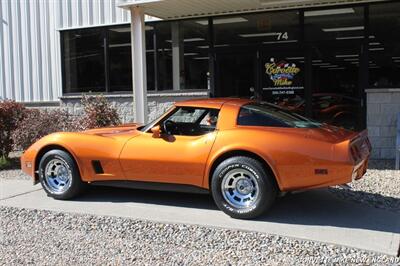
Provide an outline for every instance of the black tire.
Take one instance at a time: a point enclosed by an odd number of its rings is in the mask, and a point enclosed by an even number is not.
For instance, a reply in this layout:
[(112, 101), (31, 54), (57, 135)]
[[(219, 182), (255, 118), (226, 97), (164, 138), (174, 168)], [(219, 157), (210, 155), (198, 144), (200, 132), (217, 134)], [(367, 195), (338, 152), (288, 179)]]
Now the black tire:
[[(66, 200), (71, 199), (77, 196), (82, 193), (86, 186), (86, 183), (82, 182), (77, 164), (71, 155), (63, 150), (51, 150), (45, 154), (43, 156), (40, 161), (38, 169), (39, 173), (39, 179), (44, 190), (46, 191), (47, 195), (55, 199), (62, 200)], [(67, 172), (71, 175), (70, 182), (68, 182), (68, 188), (64, 191), (59, 192), (55, 192), (51, 187), (46, 180), (45, 175), (45, 170), (49, 163), (54, 162), (52, 161), (57, 160), (63, 163)]]
[[(218, 165), (212, 175), (211, 186), (211, 190), (213, 198), (217, 206), (224, 212), (233, 218), (242, 219), (253, 219), (265, 213), (272, 205), (277, 195), (278, 189), (274, 177), (263, 167), (262, 163), (255, 159), (248, 157), (240, 156), (236, 156), (227, 159)], [(241, 171), (241, 169), (247, 170), (254, 176), (259, 188), (259, 193), (250, 207), (246, 208), (239, 208), (234, 206), (227, 200), (222, 191), (222, 183), (225, 176), (237, 170)]]

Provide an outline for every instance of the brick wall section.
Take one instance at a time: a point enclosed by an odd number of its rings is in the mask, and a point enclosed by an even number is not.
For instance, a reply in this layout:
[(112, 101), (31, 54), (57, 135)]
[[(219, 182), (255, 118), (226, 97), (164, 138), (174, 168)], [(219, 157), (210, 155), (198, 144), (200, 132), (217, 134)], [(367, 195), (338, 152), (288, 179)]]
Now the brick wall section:
[(400, 113), (400, 89), (366, 89), (367, 97), (367, 126), (372, 146), (373, 147), (372, 158), (377, 159), (395, 159), (395, 154), (396, 137), (397, 131), (396, 127), (397, 119), (397, 114)]

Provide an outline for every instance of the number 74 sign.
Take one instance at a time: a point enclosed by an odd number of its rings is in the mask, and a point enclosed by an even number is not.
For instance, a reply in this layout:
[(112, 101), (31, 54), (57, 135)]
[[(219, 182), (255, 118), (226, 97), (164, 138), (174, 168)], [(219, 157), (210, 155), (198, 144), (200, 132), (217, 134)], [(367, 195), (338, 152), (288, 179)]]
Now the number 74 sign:
[(278, 32), (276, 33), (277, 37), (277, 40), (288, 40), (288, 32)]

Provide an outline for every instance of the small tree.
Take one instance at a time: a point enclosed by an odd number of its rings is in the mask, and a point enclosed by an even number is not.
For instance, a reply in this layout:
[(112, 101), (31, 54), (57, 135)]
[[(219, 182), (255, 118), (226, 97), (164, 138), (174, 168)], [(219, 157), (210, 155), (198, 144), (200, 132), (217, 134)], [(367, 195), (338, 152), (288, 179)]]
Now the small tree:
[(13, 140), (12, 136), (13, 132), (17, 127), (20, 121), (24, 118), (26, 109), (23, 105), (14, 101), (10, 100), (0, 100), (0, 157), (4, 160), (8, 159), (9, 153), (11, 152), (13, 145)]

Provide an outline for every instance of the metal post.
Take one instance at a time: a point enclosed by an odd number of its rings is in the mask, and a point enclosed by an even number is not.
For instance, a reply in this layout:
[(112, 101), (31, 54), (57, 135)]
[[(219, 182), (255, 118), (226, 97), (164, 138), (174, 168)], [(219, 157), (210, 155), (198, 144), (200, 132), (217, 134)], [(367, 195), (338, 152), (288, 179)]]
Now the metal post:
[(215, 60), (214, 39), (214, 32), (213, 21), (212, 17), (208, 17), (208, 34), (209, 54), (208, 52), (209, 58), (209, 74), (208, 78), (210, 83), (209, 88), (210, 89), (209, 94), (210, 97), (214, 97), (216, 96), (215, 85), (215, 74), (216, 76), (215, 69)]
[(144, 13), (142, 8), (138, 7), (130, 7), (131, 15), (131, 35), (132, 63), (133, 92), (133, 99), (135, 115), (135, 122), (142, 123), (146, 123), (148, 118), (147, 101), (147, 91), (146, 68), (145, 34)]
[(172, 48), (172, 52), (173, 84), (173, 90), (179, 90), (184, 89), (184, 82), (183, 78), (184, 68), (184, 51), (183, 38), (183, 34), (180, 29), (180, 25), (178, 21), (176, 21), (171, 23), (171, 30)]

